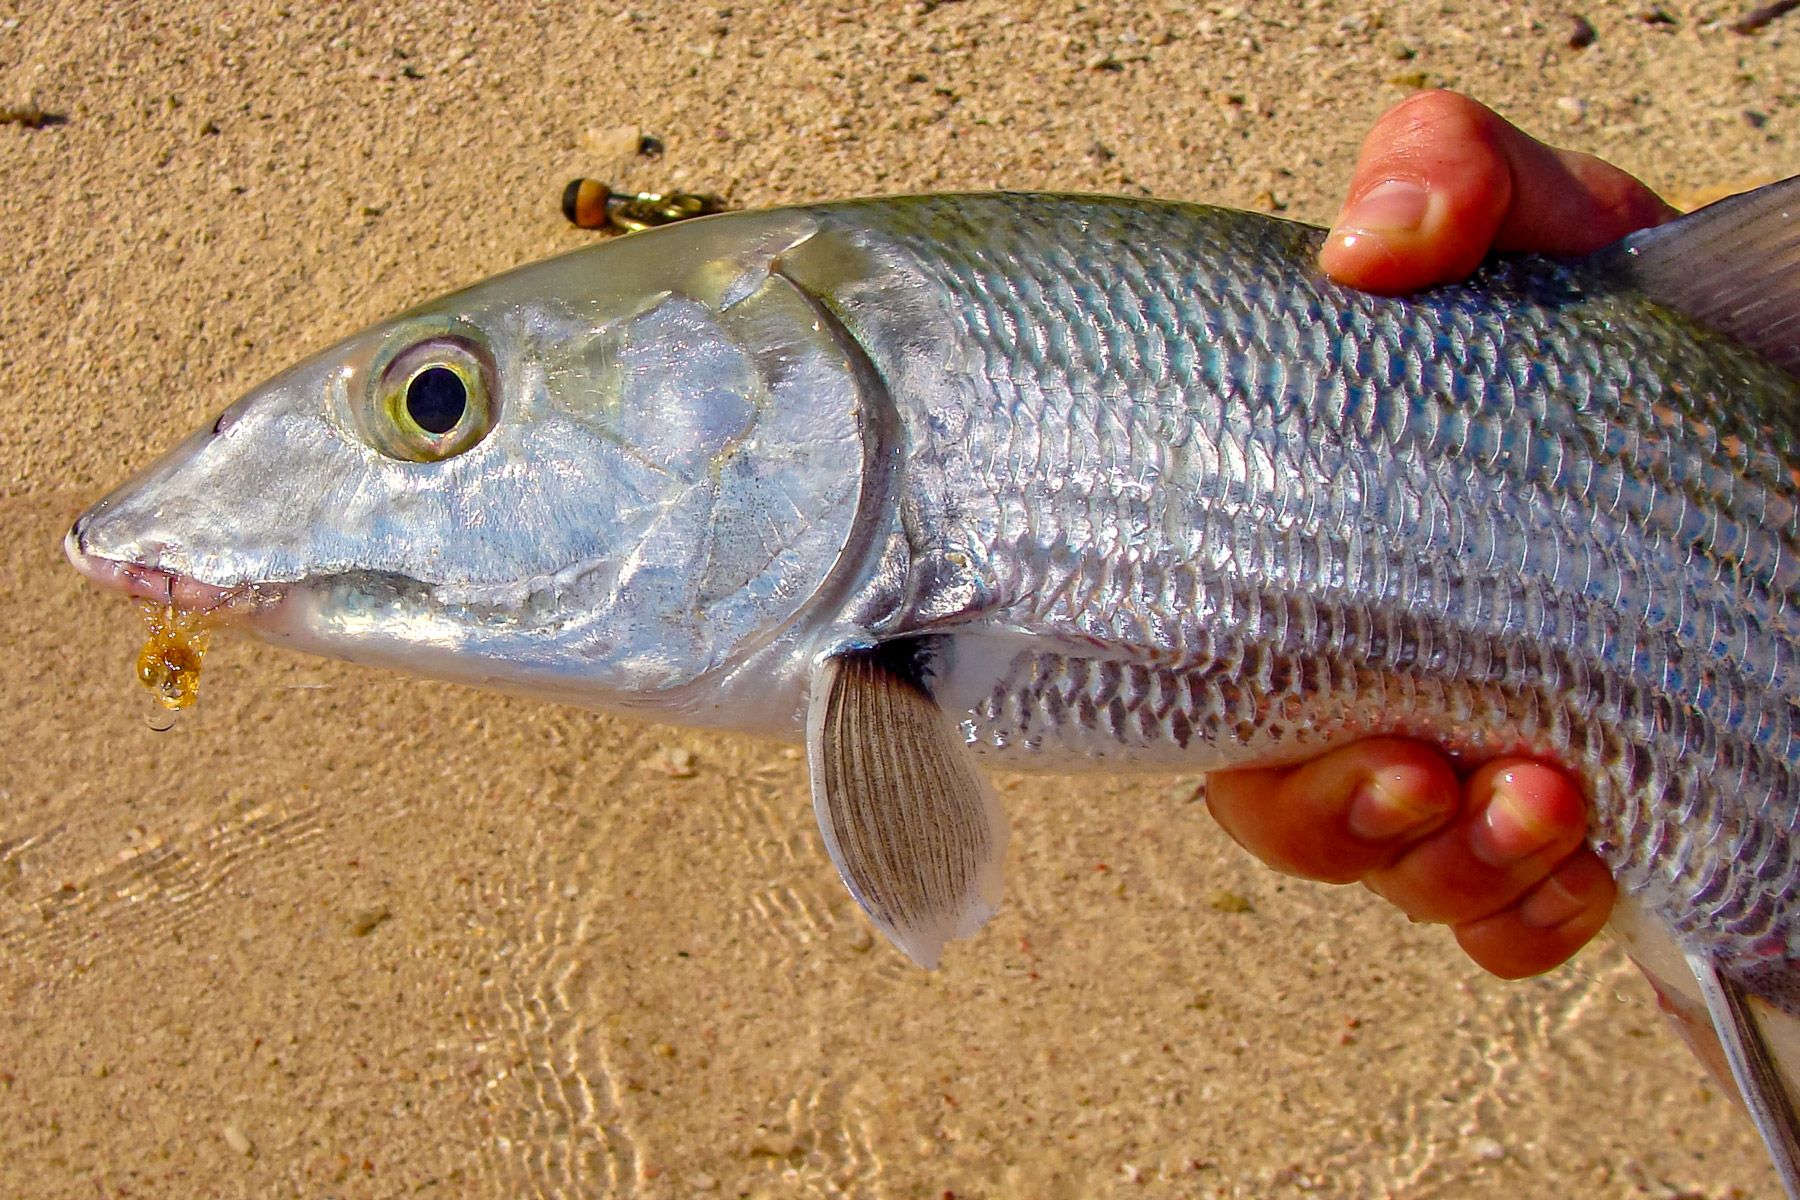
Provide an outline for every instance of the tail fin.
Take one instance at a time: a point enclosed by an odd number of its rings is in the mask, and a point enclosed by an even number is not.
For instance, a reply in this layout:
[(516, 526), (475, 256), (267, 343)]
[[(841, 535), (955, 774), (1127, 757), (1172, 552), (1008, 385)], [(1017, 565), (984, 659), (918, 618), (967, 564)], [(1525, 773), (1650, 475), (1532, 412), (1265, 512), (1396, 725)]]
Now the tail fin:
[(1661, 226), (1637, 232), (1599, 253), (1598, 262), (1629, 280), (1656, 301), (1755, 350), (1791, 374), (1800, 377), (1800, 175), (1719, 201)]
[(1727, 1063), (1746, 1107), (1773, 1160), (1790, 1200), (1800, 1200), (1800, 1122), (1796, 1116), (1793, 1096), (1746, 991), (1708, 958), (1690, 953), (1688, 962), (1698, 983)]

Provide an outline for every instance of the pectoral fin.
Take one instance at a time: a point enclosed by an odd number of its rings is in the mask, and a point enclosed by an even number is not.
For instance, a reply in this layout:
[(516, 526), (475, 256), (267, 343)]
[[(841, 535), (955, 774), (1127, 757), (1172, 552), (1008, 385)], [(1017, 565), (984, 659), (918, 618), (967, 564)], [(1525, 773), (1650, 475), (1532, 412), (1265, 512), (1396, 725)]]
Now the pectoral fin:
[(846, 652), (827, 659), (815, 674), (808, 716), (808, 746), (815, 811), (829, 853), (845, 884), (876, 926), (913, 960), (928, 968), (937, 965), (944, 942), (974, 933), (998, 908), (1006, 830), (1000, 803), (974, 766), (961, 736), (928, 691), (926, 649), (917, 642)]
[(1773, 1160), (1790, 1200), (1800, 1200), (1800, 1127), (1788, 1087), (1744, 989), (1727, 975), (1709, 958), (1689, 954), (1689, 963), (1699, 985), (1727, 1063), (1746, 1107)]

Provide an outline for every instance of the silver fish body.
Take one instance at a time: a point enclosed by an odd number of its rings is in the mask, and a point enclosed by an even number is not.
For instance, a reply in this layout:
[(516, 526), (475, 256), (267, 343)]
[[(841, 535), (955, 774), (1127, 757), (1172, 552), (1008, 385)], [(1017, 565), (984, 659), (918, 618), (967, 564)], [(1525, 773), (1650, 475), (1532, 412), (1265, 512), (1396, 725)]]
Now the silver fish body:
[[(1426, 736), (1473, 760), (1521, 751), (1565, 762), (1586, 781), (1594, 844), (1620, 882), (1632, 946), (1667, 983), (1685, 958), (1707, 964), (1783, 1030), (1774, 1052), (1792, 1084), (1800, 1023), (1795, 674), (1800, 384), (1778, 361), (1651, 297), (1664, 277), (1617, 254), (1582, 262), (1497, 260), (1468, 282), (1399, 301), (1337, 288), (1313, 267), (1319, 231), (1258, 216), (1162, 201), (999, 195), (891, 199), (711, 218), (526, 267), (378, 326), (279, 377), (75, 525), (69, 554), (86, 573), (131, 591), (248, 608), (255, 631), (318, 650), (572, 701), (810, 741), (816, 805), (839, 870), (880, 926), (922, 961), (992, 912), (1004, 831), (993, 801), (959, 759), (969, 752), (1014, 769), (1210, 769), (1300, 759), (1370, 733)], [(498, 413), (470, 445), (428, 462), (395, 457), (388, 421), (417, 385), (393, 366), (443, 343)]]
[(1296, 757), (1375, 731), (1420, 734), (1476, 757), (1525, 749), (1573, 765), (1593, 790), (1595, 842), (1626, 888), (1679, 930), (1749, 968), (1797, 949), (1794, 825), (1800, 814), (1795, 675), (1800, 384), (1751, 353), (1576, 266), (1529, 260), (1495, 264), (1470, 283), (1399, 302), (1338, 289), (1310, 269), (1318, 234), (1253, 216), (1119, 202), (1057, 209), (1029, 201), (961, 198), (845, 215), (875, 228), (894, 275), (938, 300), (927, 316), (883, 297), (851, 296), (833, 306), (886, 379), (933, 383), (892, 389), (904, 429), (906, 488), (900, 504), (910, 569), (863, 620), (880, 637), (949, 629), (1017, 652), (981, 656), (969, 679), (945, 665), (971, 743), (1017, 767), (1042, 754), (1059, 769), (1087, 762), (1206, 769)]

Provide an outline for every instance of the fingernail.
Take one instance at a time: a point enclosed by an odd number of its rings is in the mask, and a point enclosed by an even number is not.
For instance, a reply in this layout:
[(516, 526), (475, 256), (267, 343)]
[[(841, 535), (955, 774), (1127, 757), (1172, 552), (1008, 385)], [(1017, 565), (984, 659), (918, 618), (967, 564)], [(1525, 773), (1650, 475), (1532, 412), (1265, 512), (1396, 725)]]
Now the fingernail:
[(1423, 807), (1410, 803), (1407, 795), (1371, 780), (1361, 785), (1353, 796), (1346, 815), (1347, 827), (1354, 836), (1367, 841), (1386, 841), (1425, 827), (1442, 816), (1441, 811), (1434, 807)]
[(1518, 911), (1520, 921), (1527, 926), (1540, 929), (1548, 929), (1560, 926), (1581, 915), (1587, 909), (1587, 901), (1563, 882), (1563, 875), (1569, 869), (1565, 867), (1547, 878), (1520, 903)]
[(1537, 812), (1513, 788), (1507, 773), (1503, 772), (1495, 781), (1493, 793), (1481, 817), (1471, 828), (1471, 848), (1476, 857), (1490, 866), (1498, 868), (1510, 867), (1541, 851), (1555, 840), (1555, 831), (1542, 823)]
[(1416, 231), (1423, 225), (1428, 211), (1430, 198), (1426, 188), (1413, 181), (1394, 179), (1380, 183), (1347, 208), (1339, 217), (1333, 229), (1340, 232), (1352, 230), (1370, 234), (1409, 233)]

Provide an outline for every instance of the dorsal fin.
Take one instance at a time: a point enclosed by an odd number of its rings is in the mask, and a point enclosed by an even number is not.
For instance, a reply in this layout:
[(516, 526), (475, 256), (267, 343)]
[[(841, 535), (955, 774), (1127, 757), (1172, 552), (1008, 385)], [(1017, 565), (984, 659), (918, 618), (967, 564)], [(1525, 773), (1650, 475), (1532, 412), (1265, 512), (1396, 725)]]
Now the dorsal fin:
[(1654, 300), (1758, 352), (1796, 377), (1800, 377), (1800, 175), (1719, 201), (1664, 225), (1634, 233), (1598, 254), (1605, 268), (1622, 274)]

